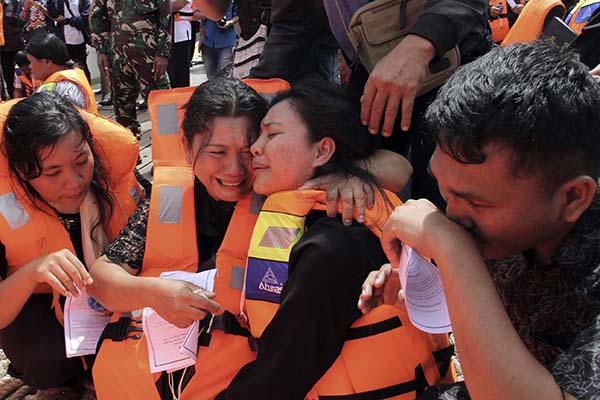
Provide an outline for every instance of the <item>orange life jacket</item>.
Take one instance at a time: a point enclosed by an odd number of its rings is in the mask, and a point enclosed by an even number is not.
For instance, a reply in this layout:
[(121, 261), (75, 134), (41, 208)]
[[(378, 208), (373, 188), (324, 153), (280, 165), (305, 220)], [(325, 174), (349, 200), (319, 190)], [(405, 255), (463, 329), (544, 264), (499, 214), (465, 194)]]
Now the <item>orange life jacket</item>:
[(580, 0), (574, 8), (570, 12), (565, 20), (569, 27), (574, 30), (577, 34), (581, 34), (583, 28), (588, 22), (591, 16), (596, 10), (600, 5), (600, 0)]
[[(451, 349), (446, 335), (430, 335), (416, 329), (410, 322), (405, 310), (398, 310), (389, 306), (382, 306), (355, 321), (348, 333), (348, 337), (337, 360), (307, 395), (306, 399), (340, 398), (373, 398), (414, 399), (417, 392), (431, 385), (438, 384), (448, 375), (450, 380), (454, 379), (450, 366)], [(250, 244), (244, 290), (245, 296), (243, 310), (252, 336), (260, 337), (277, 310), (281, 291), (286, 280), (290, 253), (305, 231), (305, 218), (311, 209), (325, 210), (324, 201), (325, 193), (316, 191), (292, 191), (277, 193), (267, 198), (259, 215)], [(390, 211), (379, 195), (375, 206), (367, 212), (365, 225), (378, 237)], [(401, 203), (396, 196), (388, 192), (388, 196), (396, 206)]]
[(97, 106), (94, 94), (85, 74), (80, 68), (73, 68), (55, 72), (49, 76), (37, 89), (38, 92), (45, 91), (53, 91), (57, 82), (66, 80), (75, 83), (84, 94), (86, 105), (86, 110), (97, 114), (98, 112)]
[[(151, 92), (148, 101), (152, 127), (154, 175), (143, 265), (140, 276), (158, 276), (164, 271), (175, 270), (197, 271), (198, 261), (194, 199), (194, 176), (192, 168), (186, 160), (181, 133), (181, 125), (185, 111), (182, 106), (187, 103), (196, 87), (186, 87)], [(140, 340), (104, 341), (97, 355), (93, 371), (97, 399), (141, 399), (150, 400), (160, 398), (154, 384), (161, 374), (150, 374), (146, 338), (139, 332)], [(254, 194), (238, 201), (227, 231), (216, 257), (217, 274), (214, 281), (215, 300), (233, 315), (239, 314), (240, 301), (248, 247), (252, 231), (262, 200)], [(214, 329), (209, 346), (200, 348), (195, 368), (196, 372), (183, 391), (181, 399), (212, 399), (226, 387), (241, 367), (255, 358), (255, 354), (249, 347), (247, 337), (225, 333)], [(266, 95), (290, 88), (289, 83), (279, 79), (243, 81), (260, 93)]]
[(23, 97), (27, 97), (31, 96), (32, 93), (33, 95), (35, 85), (34, 82), (21, 71), (17, 67), (17, 74), (16, 74), (20, 81), (22, 85), (23, 93)]
[[(10, 173), (7, 158), (0, 154), (0, 241), (6, 248), (6, 257), (9, 275), (22, 266), (37, 258), (65, 248), (76, 254), (68, 233), (58, 218), (56, 213), (53, 209), (46, 207), (42, 210), (32, 204), (24, 190)], [(109, 193), (113, 200), (113, 209), (109, 221), (104, 227), (108, 239), (112, 241), (126, 224), (129, 217), (136, 209), (138, 200), (143, 195), (133, 172), (137, 161), (138, 149), (137, 142), (131, 133), (120, 125), (106, 118), (81, 110), (81, 114), (88, 124), (93, 138), (94, 150), (99, 160), (103, 162), (106, 169)], [(0, 104), (0, 125), (3, 126), (11, 106), (22, 99), (17, 99)], [(41, 285), (41, 292), (49, 293), (52, 289), (47, 285)], [(55, 309), (60, 321), (62, 318), (59, 309)]]
[[(156, 400), (160, 398), (155, 384), (161, 374), (150, 374), (147, 344), (143, 332), (135, 332), (140, 340), (104, 341), (97, 355), (93, 370), (93, 376), (98, 400), (138, 400)], [(164, 253), (154, 251), (149, 255), (150, 246), (146, 245), (143, 266), (140, 276), (155, 277), (166, 271), (178, 269), (193, 272), (197, 271), (197, 258), (195, 218), (193, 191), (193, 175), (188, 182), (175, 181), (157, 186), (156, 169), (150, 208), (160, 209), (161, 200), (155, 200), (155, 196), (163, 191), (159, 187), (172, 188), (181, 183), (189, 183), (190, 191), (182, 196), (163, 196), (162, 207), (167, 201), (171, 210), (179, 214), (181, 224), (173, 223), (177, 228), (169, 230), (169, 236), (162, 236), (161, 230), (165, 225), (159, 219), (165, 215), (159, 212), (149, 218), (147, 237), (163, 238), (154, 242)], [(248, 338), (213, 329), (210, 345), (199, 349), (194, 375), (184, 389), (180, 399), (212, 399), (226, 387), (242, 366), (255, 359), (255, 354), (248, 345)], [(255, 195), (249, 195), (238, 202), (216, 259), (217, 277), (215, 281), (216, 301), (223, 305), (231, 304), (239, 309), (244, 272), (244, 264), (252, 230), (261, 202)], [(186, 203), (191, 207), (182, 207), (179, 212), (173, 209)], [(163, 264), (153, 261), (153, 255), (157, 255)], [(154, 228), (150, 224), (150, 218), (155, 218)], [(193, 253), (186, 255), (177, 251), (187, 251)], [(189, 226), (183, 221), (191, 221), (193, 226)]]
[(519, 42), (532, 42), (542, 35), (546, 17), (554, 8), (561, 7), (564, 13), (565, 8), (564, 4), (559, 0), (530, 0), (525, 6), (521, 12), (519, 17), (500, 45), (505, 46)]

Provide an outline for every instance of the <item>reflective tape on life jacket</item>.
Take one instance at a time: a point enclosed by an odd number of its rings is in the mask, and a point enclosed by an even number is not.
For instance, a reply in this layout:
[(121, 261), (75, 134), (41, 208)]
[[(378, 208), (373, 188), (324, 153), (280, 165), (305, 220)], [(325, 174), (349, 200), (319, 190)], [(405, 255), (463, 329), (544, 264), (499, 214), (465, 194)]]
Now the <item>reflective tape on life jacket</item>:
[(96, 101), (91, 87), (83, 70), (76, 68), (68, 69), (55, 72), (42, 83), (37, 89), (38, 92), (45, 91), (53, 91), (57, 83), (61, 81), (70, 81), (77, 85), (84, 95), (86, 104), (87, 105), (86, 110), (97, 114), (98, 112)]
[[(26, 193), (9, 171), (8, 161), (4, 155), (0, 153), (0, 241), (6, 248), (6, 256), (9, 274), (31, 261), (37, 258), (65, 248), (75, 253), (69, 235), (53, 209), (42, 205), (34, 206)], [(94, 149), (98, 161), (103, 163), (107, 176), (108, 190), (113, 202), (112, 214), (104, 227), (108, 239), (112, 241), (127, 222), (128, 218), (136, 210), (137, 204), (130, 191), (136, 191), (136, 197), (144, 196), (133, 174), (137, 159), (138, 149), (137, 142), (129, 130), (110, 120), (85, 111), (79, 110), (89, 126), (92, 135)], [(0, 104), (0, 125), (3, 126), (11, 106), (22, 99), (16, 100)], [(49, 293), (52, 289), (47, 285), (42, 285), (39, 291)]]
[(506, 0), (489, 0), (489, 7), (500, 5), (502, 9), (501, 13), (496, 17), (489, 20), (489, 24), (492, 32), (492, 40), (496, 43), (500, 43), (504, 39), (508, 32), (510, 28), (509, 23), (507, 12), (508, 12), (508, 6)]
[(560, 0), (529, 0), (519, 15), (519, 17), (500, 45), (505, 46), (519, 42), (532, 42), (542, 35), (545, 21), (546, 18), (550, 12), (557, 7), (562, 9), (564, 14), (565, 6)]
[[(415, 395), (429, 386), (443, 382), (442, 376), (448, 375), (450, 381), (454, 380), (453, 373), (448, 374), (451, 354), (446, 350), (438, 365), (435, 353), (449, 346), (447, 335), (431, 335), (420, 331), (410, 324), (407, 313), (388, 306), (381, 306), (356, 321), (350, 329), (340, 356), (309, 393), (306, 399), (379, 399), (383, 398), (414, 399)], [(278, 193), (268, 197), (260, 213), (250, 242), (244, 291), (245, 296), (243, 310), (252, 334), (256, 337), (260, 336), (278, 309), (281, 291), (287, 279), (289, 257), (292, 249), (304, 234), (306, 215), (313, 209), (325, 210), (325, 193), (317, 191), (291, 191)], [(378, 237), (391, 210), (379, 195), (375, 206), (367, 212), (365, 225)], [(386, 192), (394, 206), (401, 204), (396, 195)]]
[(580, 0), (574, 8), (570, 12), (565, 20), (569, 27), (574, 30), (577, 34), (581, 34), (583, 28), (588, 22), (593, 13), (600, 7), (600, 0)]

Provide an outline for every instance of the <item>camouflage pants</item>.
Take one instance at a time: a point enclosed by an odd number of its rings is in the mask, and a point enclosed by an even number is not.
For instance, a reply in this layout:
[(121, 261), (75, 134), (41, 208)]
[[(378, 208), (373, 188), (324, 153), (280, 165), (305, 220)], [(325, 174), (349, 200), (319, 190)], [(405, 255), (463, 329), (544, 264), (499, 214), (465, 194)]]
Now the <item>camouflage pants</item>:
[(114, 52), (110, 54), (112, 93), (113, 91), (113, 104), (117, 122), (131, 130), (139, 139), (141, 135), (141, 130), (140, 125), (137, 119), (136, 102), (140, 92), (146, 101), (151, 90), (159, 89), (169, 89), (170, 87), (166, 73), (158, 79), (155, 79), (152, 72), (155, 52), (149, 49), (145, 50), (137, 49), (128, 49), (127, 55)]

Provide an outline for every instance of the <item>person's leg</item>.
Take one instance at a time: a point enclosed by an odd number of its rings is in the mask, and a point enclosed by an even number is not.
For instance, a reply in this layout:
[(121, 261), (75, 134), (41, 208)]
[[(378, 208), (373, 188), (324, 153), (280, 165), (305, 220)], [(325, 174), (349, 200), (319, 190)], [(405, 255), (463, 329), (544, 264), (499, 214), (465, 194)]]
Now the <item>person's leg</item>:
[(202, 47), (202, 60), (203, 58), (206, 74), (208, 79), (211, 79), (215, 77), (217, 70), (217, 49), (204, 45)]
[(166, 70), (162, 76), (157, 79), (154, 78), (153, 67), (155, 50), (148, 49), (143, 53), (138, 56), (133, 64), (137, 74), (140, 92), (145, 102), (147, 102), (150, 91), (157, 90), (170, 89), (170, 84)]
[(217, 50), (217, 72), (228, 66), (232, 65), (233, 63), (233, 47), (229, 47), (225, 48), (222, 48)]
[(168, 69), (170, 82), (172, 88), (190, 86), (190, 58), (189, 60), (190, 47), (192, 47), (192, 40), (184, 41), (183, 42), (175, 43), (173, 45)]
[(30, 297), (17, 317), (9, 326), (0, 331), (0, 345), (11, 362), (9, 371), (11, 375), (20, 379), (28, 385), (38, 389), (45, 389), (63, 385), (84, 372), (83, 365), (80, 358), (66, 358), (63, 327), (57, 319), (53, 310), (49, 309), (53, 300), (51, 294), (35, 294)]
[(14, 80), (15, 66), (14, 57), (17, 52), (9, 51), (2, 51), (1, 57), (2, 69), (9, 97), (12, 97), (14, 90)]
[(139, 140), (141, 136), (140, 126), (137, 120), (136, 102), (139, 92), (136, 72), (133, 66), (132, 60), (128, 57), (124, 59), (120, 57), (110, 57), (111, 61), (110, 77), (111, 81), (113, 95), (112, 100), (115, 113), (116, 121), (125, 127), (130, 129)]
[(77, 66), (83, 70), (88, 80), (91, 85), (91, 78), (89, 70), (87, 64), (87, 56), (86, 43), (75, 45), (71, 45), (67, 44), (68, 53), (70, 57), (77, 65)]
[(189, 49), (189, 58), (190, 64), (193, 59), (196, 42), (198, 39), (198, 34), (200, 29), (200, 25), (199, 21), (191, 21), (191, 42), (192, 42)]

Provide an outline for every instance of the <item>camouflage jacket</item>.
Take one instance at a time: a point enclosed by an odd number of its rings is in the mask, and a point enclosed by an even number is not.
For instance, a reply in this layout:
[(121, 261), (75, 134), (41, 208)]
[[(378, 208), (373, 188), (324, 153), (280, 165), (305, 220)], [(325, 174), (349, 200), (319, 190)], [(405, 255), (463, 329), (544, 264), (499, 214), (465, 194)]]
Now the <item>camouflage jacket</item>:
[(109, 54), (113, 56), (125, 58), (145, 54), (150, 50), (153, 56), (169, 57), (171, 41), (169, 29), (170, 5), (169, 0), (95, 0), (92, 9), (90, 16), (92, 43), (100, 53)]

